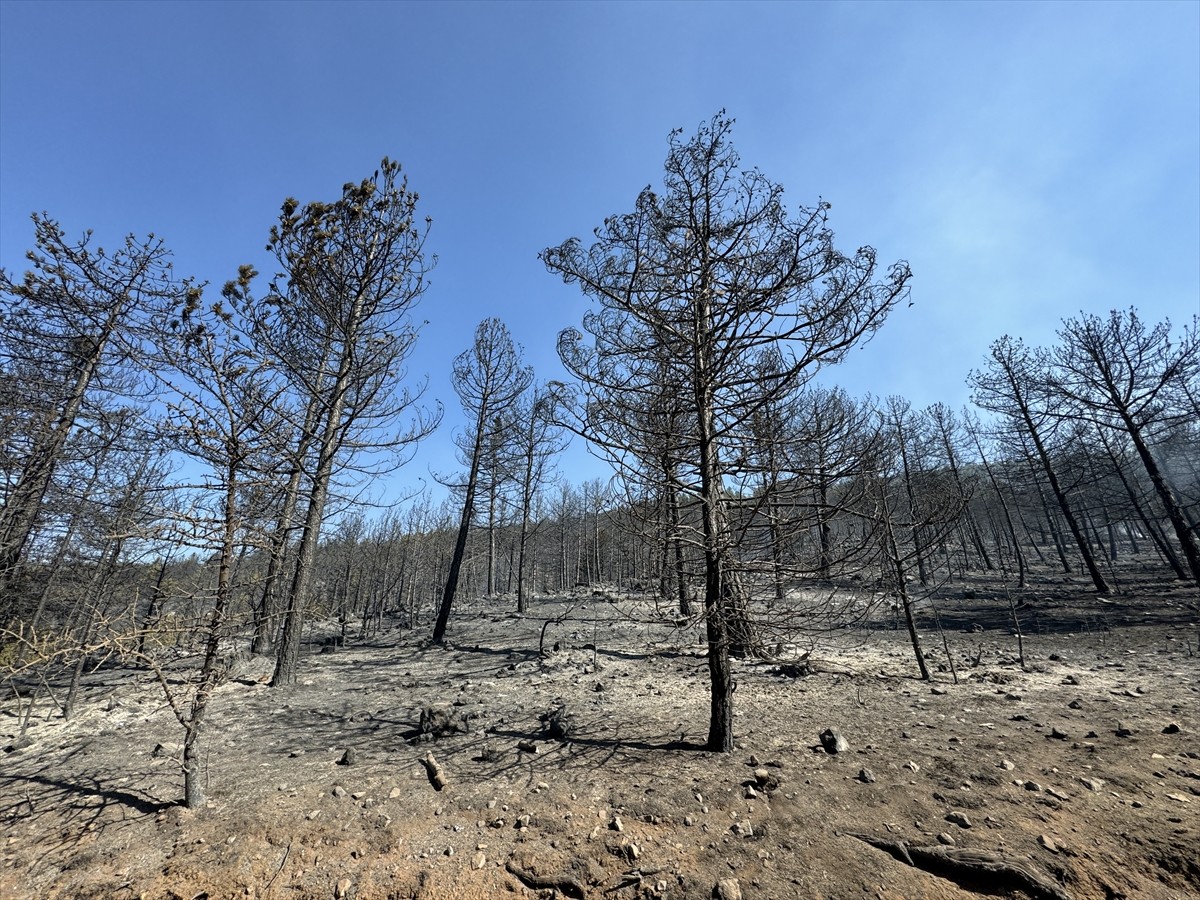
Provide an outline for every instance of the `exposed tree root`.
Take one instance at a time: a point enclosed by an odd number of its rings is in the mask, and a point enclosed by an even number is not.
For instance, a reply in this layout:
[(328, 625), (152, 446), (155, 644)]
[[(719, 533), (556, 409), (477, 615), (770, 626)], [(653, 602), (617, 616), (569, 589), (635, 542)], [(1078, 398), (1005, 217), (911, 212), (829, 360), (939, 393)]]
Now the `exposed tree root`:
[(585, 889), (578, 881), (566, 875), (550, 876), (538, 875), (523, 868), (510, 859), (506, 864), (506, 870), (529, 887), (537, 889), (551, 888), (556, 890), (568, 897), (585, 900)]
[(901, 862), (958, 883), (986, 881), (990, 888), (1007, 891), (1018, 890), (1037, 900), (1070, 900), (1070, 896), (1060, 886), (1023, 865), (1005, 859), (998, 855), (977, 850), (938, 846), (913, 846), (906, 842), (873, 837), (865, 834), (845, 832), (850, 836), (888, 853)]

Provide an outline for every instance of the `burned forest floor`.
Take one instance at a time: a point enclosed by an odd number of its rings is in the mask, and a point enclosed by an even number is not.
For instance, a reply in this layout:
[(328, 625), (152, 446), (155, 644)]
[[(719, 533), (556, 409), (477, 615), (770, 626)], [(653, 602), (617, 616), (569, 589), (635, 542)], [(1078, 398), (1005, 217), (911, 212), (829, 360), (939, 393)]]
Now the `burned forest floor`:
[(949, 585), (938, 601), (943, 634), (924, 608), (919, 625), (933, 680), (920, 680), (907, 633), (888, 615), (781, 648), (778, 658), (735, 661), (735, 752), (707, 753), (708, 675), (700, 628), (635, 597), (601, 592), (532, 600), (529, 614), (517, 616), (512, 597), (459, 602), (445, 647), (430, 646), (427, 628), (408, 630), (387, 622), (379, 634), (322, 652), (318, 626), (294, 687), (270, 688), (271, 660), (237, 659), (213, 698), (201, 747), (208, 808), (183, 809), (179, 729), (151, 672), (110, 666), (85, 676), (85, 697), (69, 722), (44, 700), (23, 741), (14, 700), (0, 710), (0, 898), (174, 898), (184, 900), (554, 897), (595, 898), (959, 898), (999, 896), (1174, 899), (1200, 897), (1200, 599), (1193, 587), (1130, 570), (1119, 580), (1120, 592), (1097, 599), (1084, 579), (1051, 576), (1014, 595), (1025, 638), (1022, 668), (1004, 591), (986, 578)]

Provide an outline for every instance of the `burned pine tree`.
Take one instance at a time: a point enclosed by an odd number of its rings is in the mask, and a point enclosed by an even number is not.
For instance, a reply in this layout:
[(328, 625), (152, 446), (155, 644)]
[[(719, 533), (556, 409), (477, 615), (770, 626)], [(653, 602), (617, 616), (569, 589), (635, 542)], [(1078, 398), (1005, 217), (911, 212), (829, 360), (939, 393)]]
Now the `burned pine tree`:
[[(704, 598), (710, 677), (709, 749), (728, 752), (732, 749), (731, 621), (744, 602), (737, 585), (726, 478), (735, 473), (740, 454), (735, 442), (755, 412), (771, 399), (789, 393), (823, 365), (834, 363), (876, 330), (905, 291), (911, 271), (899, 262), (878, 278), (875, 250), (863, 247), (850, 257), (835, 249), (824, 201), (790, 216), (783, 203), (783, 189), (754, 169), (742, 168), (729, 139), (733, 121), (720, 112), (688, 138), (678, 130), (670, 134), (663, 193), (647, 188), (638, 195), (633, 212), (607, 217), (590, 248), (573, 238), (540, 255), (549, 270), (580, 289), (598, 305), (584, 317), (583, 330), (569, 329), (559, 337), (560, 357), (579, 383), (582, 433), (602, 445), (611, 444), (604, 419), (590, 417), (589, 411), (615, 402), (635, 407), (677, 383), (684, 385), (685, 437), (678, 448), (682, 483), (699, 507), (705, 578)], [(756, 357), (769, 348), (780, 352), (779, 371), (762, 379), (753, 368)], [(669, 381), (663, 385), (659, 362), (665, 360)]]

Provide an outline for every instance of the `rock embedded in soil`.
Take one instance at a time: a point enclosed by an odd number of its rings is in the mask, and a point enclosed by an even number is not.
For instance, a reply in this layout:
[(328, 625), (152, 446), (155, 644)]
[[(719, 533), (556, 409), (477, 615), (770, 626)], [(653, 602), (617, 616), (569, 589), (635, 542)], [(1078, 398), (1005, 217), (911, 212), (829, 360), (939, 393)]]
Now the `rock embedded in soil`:
[(821, 743), (826, 753), (832, 755), (848, 751), (850, 748), (849, 744), (839, 730), (830, 728), (821, 733), (820, 738)]
[(778, 789), (780, 782), (770, 771), (764, 768), (757, 768), (754, 773), (755, 780), (758, 786), (768, 792), (773, 792)]
[(742, 900), (743, 896), (739, 881), (735, 878), (726, 878), (718, 881), (714, 887), (712, 893), (713, 900)]
[(945, 816), (945, 820), (962, 828), (969, 829), (973, 826), (970, 820), (965, 814), (958, 811), (949, 813)]
[(858, 772), (857, 779), (862, 783), (867, 784), (876, 783), (876, 775), (868, 768), (864, 767)]

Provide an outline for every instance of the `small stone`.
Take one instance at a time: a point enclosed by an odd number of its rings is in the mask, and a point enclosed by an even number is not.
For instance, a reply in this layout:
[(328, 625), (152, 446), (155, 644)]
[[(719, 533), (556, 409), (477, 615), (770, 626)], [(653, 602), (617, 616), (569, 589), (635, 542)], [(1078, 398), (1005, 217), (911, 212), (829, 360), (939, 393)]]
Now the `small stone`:
[(712, 893), (713, 900), (742, 900), (743, 896), (737, 878), (726, 878), (718, 881), (714, 887)]
[(481, 851), (475, 853), (472, 859), (472, 868), (475, 870), (482, 870), (486, 865), (487, 859), (486, 854)]
[(753, 766), (759, 766), (759, 761), (758, 757), (754, 754), (750, 754), (748, 761), (748, 765)]
[(947, 692), (947, 688), (939, 685), (936, 685), (931, 688), (931, 693), (935, 695), (945, 695)]
[(1059, 848), (1055, 841), (1047, 835), (1043, 834), (1039, 836), (1039, 844), (1048, 851), (1056, 854), (1059, 852)]
[(320, 810), (314, 810), (307, 814), (305, 818), (310, 821), (314, 820), (320, 816)]
[(395, 799), (402, 796), (403, 792), (401, 788), (397, 787), (393, 787), (389, 792), (389, 799)]
[(967, 829), (972, 827), (970, 820), (965, 814), (956, 811), (950, 813), (945, 816), (945, 820), (962, 828)]
[(1041, 792), (1043, 789), (1039, 783), (1035, 781), (1027, 781), (1022, 785), (1026, 791), (1035, 792)]
[(1067, 733), (1062, 731), (1056, 727), (1052, 727), (1049, 737), (1053, 739), (1066, 740), (1069, 736)]
[(684, 815), (684, 825), (687, 827), (692, 827), (694, 824), (694, 818), (690, 815)]
[(830, 728), (821, 733), (820, 738), (821, 743), (827, 754), (835, 754), (848, 751), (850, 748), (848, 743), (841, 733), (836, 729)]
[(1177, 734), (1181, 732), (1180, 726), (1176, 723), (1172, 722), (1165, 726), (1162, 730), (1161, 734)]
[(870, 769), (864, 767), (858, 772), (857, 779), (861, 782), (867, 784), (876, 783), (876, 777)]
[(618, 816), (614, 815), (609, 823), (609, 829), (618, 832), (624, 831), (622, 819)]
[(1106, 781), (1096, 778), (1081, 778), (1080, 781), (1087, 789), (1094, 792), (1099, 792), (1103, 787)]
[(1068, 705), (1069, 708), (1075, 710), (1081, 710), (1083, 707), (1083, 701), (1079, 698), (1072, 700)]
[(920, 766), (912, 760), (910, 760), (904, 764), (904, 767), (908, 769), (915, 774), (920, 771)]
[(1003, 758), (998, 765), (1001, 768), (1010, 771), (1015, 769), (1015, 764), (1009, 760)]
[(635, 843), (628, 843), (623, 847), (626, 857), (631, 861), (635, 861), (641, 856), (641, 848)]
[(517, 747), (521, 751), (532, 754), (538, 752), (537, 744), (531, 740), (523, 740), (518, 742)]
[(1069, 675), (1062, 679), (1062, 684), (1067, 685), (1078, 685), (1079, 683), (1077, 677), (1073, 675)]
[(768, 792), (772, 792), (778, 789), (779, 785), (779, 779), (766, 768), (759, 768), (754, 771), (754, 776), (758, 786), (762, 789)]
[(335, 898), (342, 900), (347, 897), (352, 883), (351, 879), (347, 878), (342, 878), (337, 883), (335, 889)]
[(942, 844), (948, 846), (955, 846), (957, 841), (949, 834), (945, 832), (942, 832), (937, 835), (937, 840)]
[(744, 793), (744, 799), (754, 799), (758, 797), (757, 791), (755, 789), (753, 785), (746, 785)]
[(1116, 736), (1121, 737), (1128, 737), (1134, 735), (1134, 730), (1128, 726), (1122, 721), (1118, 721), (1116, 731)]
[(354, 748), (347, 748), (337, 763), (338, 765), (347, 766), (354, 765), (357, 760), (357, 754)]
[(738, 836), (751, 839), (754, 835), (754, 830), (752, 825), (749, 821), (743, 820), (735, 823), (732, 827), (732, 831)]
[(518, 816), (513, 826), (518, 829), (526, 829), (530, 827), (531, 821), (531, 816), (527, 814), (522, 814), (524, 815)]
[(341, 798), (345, 797), (347, 793), (346, 789), (340, 785), (335, 785), (332, 789), (331, 793), (334, 797)]

